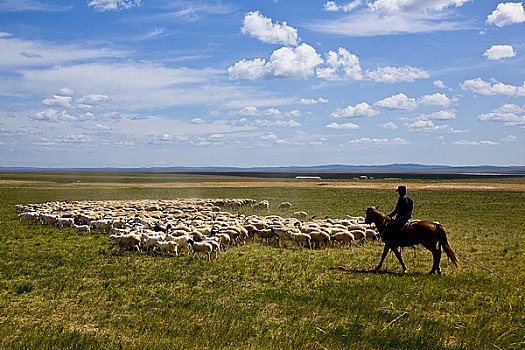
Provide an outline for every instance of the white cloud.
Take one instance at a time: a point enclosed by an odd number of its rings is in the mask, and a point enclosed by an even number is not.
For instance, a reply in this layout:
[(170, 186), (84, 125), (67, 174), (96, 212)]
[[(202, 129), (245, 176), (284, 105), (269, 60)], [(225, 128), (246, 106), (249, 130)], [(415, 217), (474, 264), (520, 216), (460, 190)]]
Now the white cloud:
[(430, 1), (426, 0), (376, 0), (369, 3), (369, 8), (373, 11), (377, 11), (386, 14), (412, 12), (441, 11), (449, 7), (459, 7), (472, 0), (434, 0)]
[(380, 126), (386, 129), (389, 129), (394, 130), (398, 128), (397, 124), (396, 124), (392, 122), (388, 122), (386, 123), (380, 124)]
[(441, 88), (443, 89), (447, 87), (446, 86), (443, 81), (439, 80), (437, 80), (432, 84), (436, 87)]
[(67, 121), (71, 121), (76, 120), (76, 118), (70, 115), (65, 111), (58, 112), (58, 111), (50, 108), (48, 110), (31, 114), (29, 117), (34, 120), (41, 121), (50, 122)]
[(404, 82), (412, 82), (418, 79), (425, 79), (431, 77), (425, 70), (418, 68), (408, 66), (398, 67), (392, 67), (388, 66), (386, 67), (380, 67), (373, 71), (367, 71), (367, 77), (374, 81), (379, 82), (391, 83)]
[(365, 102), (357, 104), (354, 108), (354, 106), (348, 106), (343, 109), (338, 108), (335, 112), (331, 113), (331, 116), (335, 118), (356, 117), (370, 117), (378, 114), (379, 112), (375, 110), (369, 105)]
[(94, 140), (91, 136), (84, 134), (70, 134), (55, 140), (59, 143), (72, 143), (76, 144), (87, 143), (91, 142)]
[(514, 135), (509, 135), (507, 136), (500, 141), (507, 143), (512, 142), (517, 142), (518, 140), (518, 138)]
[(324, 4), (323, 9), (324, 11), (329, 12), (349, 12), (361, 5), (362, 1), (363, 0), (355, 0), (348, 3), (339, 5), (334, 1), (328, 1)]
[(339, 124), (335, 122), (334, 122), (327, 125), (326, 124), (326, 128), (339, 129), (358, 129), (359, 127), (359, 126), (353, 123), (347, 123)]
[(72, 98), (69, 96), (54, 95), (52, 98), (47, 98), (42, 101), (42, 103), (48, 106), (64, 107), (65, 108), (70, 107), (71, 105)]
[(396, 110), (413, 110), (417, 108), (418, 104), (415, 98), (408, 98), (404, 93), (399, 93), (399, 94), (389, 97), (374, 103), (374, 105), (382, 108)]
[(359, 59), (356, 55), (352, 54), (345, 49), (340, 47), (337, 52), (330, 50), (326, 56), (326, 63), (328, 67), (317, 68), (316, 71), (317, 77), (328, 80), (354, 80), (358, 81), (363, 79), (362, 70), (359, 61)]
[[(328, 33), (351, 36), (368, 36), (415, 33), (464, 29), (473, 27), (472, 22), (459, 22), (452, 8), (462, 6), (467, 0), (379, 0), (377, 1), (367, 1), (365, 6), (360, 7), (349, 14), (335, 20), (323, 20), (315, 22), (310, 25), (312, 29)], [(328, 9), (334, 11), (339, 9), (338, 4), (329, 2)]]
[(136, 6), (140, 6), (142, 4), (142, 0), (90, 0), (87, 4), (88, 6), (93, 8), (97, 11), (103, 12), (106, 11), (116, 11), (125, 10)]
[(61, 95), (69, 96), (73, 96), (75, 93), (75, 91), (69, 88), (65, 87), (63, 89), (62, 87), (59, 91)]
[(107, 103), (111, 101), (111, 98), (106, 95), (98, 94), (94, 94), (85, 96), (82, 97), (77, 99), (76, 102), (81, 104), (88, 105), (96, 105), (103, 104)]
[(330, 102), (326, 99), (322, 98), (316, 98), (318, 99), (312, 98), (308, 99), (302, 98), (299, 102), (302, 104), (312, 105), (313, 104), (323, 103), (327, 103)]
[(278, 137), (274, 134), (269, 134), (267, 135), (262, 135), (260, 138), (264, 140), (272, 140), (274, 141), (278, 139)]
[(483, 95), (496, 95), (519, 96), (525, 96), (525, 81), (522, 86), (516, 86), (504, 84), (499, 82), (492, 84), (481, 79), (482, 78), (477, 78), (473, 79), (466, 80), (460, 85), (461, 89), (465, 90), (469, 90), (475, 93)]
[(418, 102), (421, 104), (428, 105), (444, 107), (448, 107), (450, 105), (452, 101), (444, 94), (438, 93), (436, 93), (432, 95), (426, 95), (420, 98)]
[(499, 3), (496, 8), (487, 18), (487, 24), (492, 24), (500, 27), (513, 24), (525, 22), (525, 13), (522, 2), (509, 2), (507, 3)]
[(435, 125), (433, 121), (428, 119), (416, 118), (414, 122), (410, 123), (406, 123), (405, 125), (409, 131), (414, 132), (428, 132), (451, 133), (463, 133), (468, 130), (459, 130), (452, 128), (449, 124), (441, 125)]
[(251, 79), (268, 78), (266, 79), (277, 78), (306, 79), (314, 74), (314, 68), (323, 62), (323, 60), (313, 47), (304, 43), (296, 48), (283, 47), (274, 51), (267, 63), (264, 59), (256, 59), (249, 61), (244, 59), (236, 63), (228, 69), (231, 79)]
[(508, 58), (513, 57), (517, 54), (514, 51), (513, 47), (509, 45), (494, 45), (488, 49), (484, 52), (483, 56), (486, 56), (488, 60), (499, 60), (503, 58)]
[(253, 106), (249, 106), (242, 109), (238, 112), (238, 115), (247, 116), (277, 116), (281, 115), (281, 112), (277, 109), (273, 108), (269, 108), (265, 110), (259, 110), (257, 107)]
[(43, 41), (29, 40), (25, 40), (14, 38), (8, 33), (3, 33), (0, 37), (0, 66), (17, 67), (52, 65), (60, 64), (71, 61), (88, 60), (111, 57), (123, 57), (126, 52), (104, 48), (85, 48), (88, 44), (68, 45), (60, 45)]
[(428, 114), (424, 114), (420, 115), (420, 118), (426, 120), (451, 120), (456, 118), (456, 111), (454, 110), (443, 110), (441, 111), (440, 111)]
[(472, 146), (481, 146), (485, 145), (492, 146), (499, 145), (499, 143), (492, 141), (477, 141), (463, 140), (460, 140), (452, 142), (453, 145)]
[(512, 104), (504, 104), (504, 105), (496, 109), (489, 113), (478, 115), (478, 119), (481, 121), (490, 121), (503, 123), (505, 126), (509, 126), (525, 128), (525, 106), (520, 106)]
[(290, 45), (296, 46), (298, 43), (298, 37), (296, 29), (287, 25), (285, 21), (283, 24), (273, 23), (271, 18), (264, 17), (258, 10), (254, 12), (250, 12), (245, 15), (243, 28), (241, 28), (242, 32), (253, 36), (266, 43)]
[(70, 9), (70, 6), (63, 6), (52, 4), (44, 3), (38, 0), (3, 0), (0, 4), (0, 12), (9, 12), (32, 11), (43, 11), (47, 12), (64, 11)]
[(202, 119), (197, 117), (198, 118), (194, 118), (189, 121), (193, 124), (205, 124), (206, 122), (206, 121)]
[(363, 137), (358, 139), (353, 139), (345, 142), (341, 145), (357, 145), (361, 144), (380, 145), (392, 144), (395, 145), (405, 145), (410, 143), (406, 140), (402, 138), (395, 138), (391, 139), (383, 138), (373, 138)]

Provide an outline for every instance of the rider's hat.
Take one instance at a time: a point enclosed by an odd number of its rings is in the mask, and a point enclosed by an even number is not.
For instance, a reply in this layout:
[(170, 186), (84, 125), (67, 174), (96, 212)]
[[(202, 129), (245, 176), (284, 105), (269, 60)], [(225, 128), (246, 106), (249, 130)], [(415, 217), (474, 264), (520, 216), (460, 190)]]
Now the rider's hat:
[(396, 192), (402, 193), (406, 193), (407, 189), (406, 190), (406, 186), (398, 186), (398, 189), (397, 187)]

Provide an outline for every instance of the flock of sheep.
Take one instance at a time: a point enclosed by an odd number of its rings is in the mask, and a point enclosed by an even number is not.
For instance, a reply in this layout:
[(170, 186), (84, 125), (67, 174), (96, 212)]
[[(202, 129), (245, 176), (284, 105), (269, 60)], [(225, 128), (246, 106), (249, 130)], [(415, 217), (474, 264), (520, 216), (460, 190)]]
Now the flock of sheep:
[[(50, 225), (70, 226), (81, 232), (102, 231), (110, 233), (109, 241), (115, 241), (121, 250), (148, 251), (174, 255), (184, 252), (200, 258), (202, 253), (208, 260), (231, 245), (242, 245), (248, 241), (280, 246), (291, 246), (306, 247), (311, 249), (327, 247), (349, 247), (377, 239), (378, 233), (373, 225), (365, 225), (363, 217), (347, 216), (343, 219), (309, 219), (306, 212), (295, 212), (289, 219), (274, 215), (267, 216), (234, 214), (227, 211), (250, 207), (260, 211), (269, 210), (269, 202), (265, 200), (258, 202), (252, 199), (193, 199), (187, 198), (172, 200), (97, 201), (50, 202), (39, 204), (16, 205), (19, 219)], [(292, 208), (292, 203), (284, 202), (277, 207), (282, 210)]]

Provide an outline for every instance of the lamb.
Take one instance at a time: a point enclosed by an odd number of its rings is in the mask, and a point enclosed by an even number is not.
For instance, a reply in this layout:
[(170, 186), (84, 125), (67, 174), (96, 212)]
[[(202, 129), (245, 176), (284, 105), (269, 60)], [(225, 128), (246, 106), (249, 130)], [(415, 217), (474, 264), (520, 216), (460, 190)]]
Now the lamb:
[(308, 214), (306, 212), (302, 211), (298, 212), (294, 212), (291, 217), (294, 218), (301, 220), (306, 220)]
[(190, 236), (186, 235), (177, 236), (173, 236), (169, 234), (166, 235), (166, 240), (171, 241), (177, 243), (180, 248), (188, 251), (188, 254), (191, 250), (191, 247), (189, 243), (188, 243), (191, 238)]
[(260, 245), (262, 245), (263, 240), (266, 240), (266, 243), (269, 244), (269, 239), (273, 238), (275, 237), (275, 233), (274, 228), (272, 228), (270, 229), (259, 230), (255, 231), (256, 236), (257, 234), (261, 239), (261, 241)]
[(177, 257), (178, 255), (178, 245), (176, 242), (170, 241), (157, 241), (155, 244), (155, 248), (158, 248), (160, 252), (170, 254), (168, 255), (173, 255), (173, 252)]
[(115, 240), (119, 246), (119, 250), (121, 251), (126, 250), (133, 250), (137, 249), (140, 253), (140, 245), (141, 241), (140, 236), (133, 234), (130, 234), (126, 235), (110, 235), (108, 240), (110, 241)]
[(39, 213), (35, 212), (24, 212), (20, 214), (19, 213), (18, 218), (21, 220), (32, 221), (36, 221), (38, 220), (40, 216)]
[(231, 239), (229, 235), (224, 233), (219, 233), (214, 237), (217, 237), (222, 248), (224, 250), (226, 245), (229, 245), (231, 241)]
[(279, 204), (278, 209), (288, 209), (292, 207), (292, 204), (288, 202), (283, 202)]
[(215, 256), (216, 260), (218, 258), (218, 254), (220, 251), (220, 243), (218, 242), (218, 238), (217, 240), (211, 239), (206, 239), (206, 240), (202, 242), (207, 243), (208, 243), (212, 245), (213, 248), (212, 251), (215, 252)]
[(112, 225), (112, 221), (110, 220), (92, 220), (94, 221), (90, 221), (89, 226), (98, 230), (111, 230)]

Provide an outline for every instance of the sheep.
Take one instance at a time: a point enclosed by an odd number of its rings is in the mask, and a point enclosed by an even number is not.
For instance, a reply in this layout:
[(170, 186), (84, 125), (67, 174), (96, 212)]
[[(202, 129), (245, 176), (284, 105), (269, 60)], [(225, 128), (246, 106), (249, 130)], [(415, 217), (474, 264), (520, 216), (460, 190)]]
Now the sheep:
[(207, 243), (211, 244), (213, 248), (212, 251), (215, 252), (215, 256), (216, 260), (218, 258), (218, 254), (220, 251), (220, 245), (219, 241), (214, 239), (209, 238), (204, 241), (203, 242), (203, 243)]
[(177, 257), (178, 255), (178, 245), (176, 242), (170, 241), (157, 241), (154, 248), (158, 248), (160, 252), (170, 254), (168, 255), (173, 255), (173, 252)]
[(269, 209), (269, 202), (267, 200), (263, 200), (253, 206), (254, 209), (259, 210)]
[(289, 232), (292, 240), (295, 241), (298, 246), (303, 247), (307, 243), (309, 248), (312, 249), (311, 242), (311, 235), (300, 232), (299, 233), (290, 231)]
[(196, 242), (192, 240), (189, 243), (191, 244), (193, 252), (193, 256), (195, 257), (195, 253), (197, 253), (198, 258), (200, 259), (200, 253), (204, 253), (207, 257), (208, 261), (212, 262), (211, 261), (211, 252), (213, 251), (213, 247), (211, 243), (205, 242)]
[(61, 227), (68, 226), (73, 226), (74, 222), (74, 219), (72, 218), (57, 218), (56, 220), (56, 224)]
[(330, 236), (327, 232), (319, 230), (314, 230), (316, 231), (310, 231), (309, 234), (313, 243), (319, 248), (321, 247), (321, 243), (324, 243), (324, 246), (327, 247), (329, 242), (330, 242)]
[(18, 215), (18, 218), (21, 220), (31, 221), (35, 221), (39, 220), (40, 216), (39, 213), (35, 212), (23, 212)]
[(266, 243), (269, 244), (269, 239), (274, 238), (275, 238), (275, 233), (274, 228), (269, 229), (259, 230), (255, 231), (255, 234), (259, 236), (261, 239), (260, 245), (262, 245), (263, 240), (266, 240)]
[(301, 220), (306, 220), (308, 214), (306, 212), (302, 211), (298, 212), (294, 212), (291, 216), (293, 218), (295, 218)]
[(278, 209), (288, 209), (292, 207), (292, 204), (288, 202), (283, 202), (279, 204)]
[(111, 230), (113, 223), (111, 220), (94, 220), (89, 222), (89, 226), (92, 228), (94, 228), (97, 230)]
[(188, 254), (191, 250), (191, 247), (189, 243), (188, 243), (191, 238), (189, 235), (173, 236), (169, 234), (167, 234), (165, 238), (169, 241), (173, 241), (173, 242), (177, 243), (180, 248), (183, 249), (187, 250)]
[(341, 232), (337, 232), (332, 236), (330, 238), (331, 241), (334, 241), (334, 244), (339, 243), (342, 247), (343, 245), (348, 244), (350, 249), (352, 245), (352, 244), (355, 239), (353, 235), (349, 232), (339, 231)]
[(140, 245), (141, 241), (140, 236), (133, 234), (130, 234), (126, 235), (110, 235), (108, 240), (110, 241), (115, 240), (119, 246), (119, 250), (121, 251), (126, 250), (133, 250), (137, 249), (140, 253)]
[(73, 224), (72, 226), (79, 232), (83, 232), (90, 233), (90, 226), (86, 225), (79, 225)]
[(230, 244), (231, 240), (230, 236), (227, 234), (223, 233), (219, 233), (214, 237), (217, 237), (219, 239), (219, 243), (220, 243), (223, 250), (225, 250), (225, 246)]

